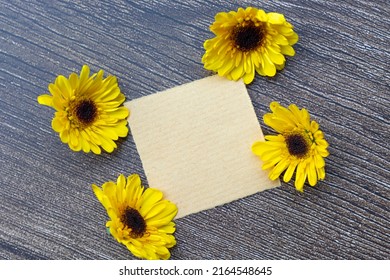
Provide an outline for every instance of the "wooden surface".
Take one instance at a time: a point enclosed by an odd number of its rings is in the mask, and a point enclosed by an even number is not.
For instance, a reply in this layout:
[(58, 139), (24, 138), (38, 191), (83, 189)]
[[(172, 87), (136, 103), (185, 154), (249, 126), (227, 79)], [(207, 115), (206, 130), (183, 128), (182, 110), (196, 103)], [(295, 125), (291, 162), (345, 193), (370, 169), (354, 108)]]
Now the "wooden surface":
[(119, 173), (139, 173), (147, 186), (146, 179), (131, 134), (119, 144), (119, 149), (111, 154), (96, 155), (72, 152), (51, 128), (52, 109), (37, 104), (37, 96), (47, 92), (47, 87), (58, 75), (80, 70), (83, 64), (88, 64), (95, 73), (99, 69), (118, 77), (121, 89), (129, 100), (211, 75), (201, 64), (204, 41), (212, 36), (208, 28), (217, 12), (233, 10), (250, 5), (285, 14), (301, 38), (295, 46), (296, 56), (288, 60), (285, 69), (272, 78), (256, 77), (248, 90), (264, 132), (272, 132), (263, 125), (262, 117), (271, 101), (276, 100), (285, 105), (293, 103), (306, 108), (319, 123), (330, 145), (330, 155), (326, 161), (326, 180), (300, 194), (293, 188), (293, 181), (278, 188), (253, 195), (222, 206), (177, 220), (177, 245), (172, 251), (172, 259), (389, 259), (390, 253), (390, 196), (389, 191), (390, 125), (389, 116), (390, 6), (388, 1), (352, 0), (340, 1), (233, 1), (168, 0), (152, 1), (32, 1), (0, 0), (0, 259), (132, 259), (125, 247), (115, 242), (105, 231), (106, 213), (92, 193), (91, 184), (115, 179)]

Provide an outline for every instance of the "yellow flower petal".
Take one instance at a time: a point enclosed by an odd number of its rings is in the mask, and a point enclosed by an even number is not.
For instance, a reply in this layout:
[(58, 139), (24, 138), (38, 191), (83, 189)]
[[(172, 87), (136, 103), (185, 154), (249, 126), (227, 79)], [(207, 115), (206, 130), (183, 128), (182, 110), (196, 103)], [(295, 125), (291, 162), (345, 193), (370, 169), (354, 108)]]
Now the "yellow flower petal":
[(282, 14), (276, 13), (268, 13), (253, 7), (248, 7), (244, 10), (241, 6), (237, 11), (223, 12), (216, 14), (214, 22), (209, 29), (214, 33), (215, 37), (207, 40), (203, 44), (205, 52), (201, 59), (205, 69), (216, 72), (221, 76), (234, 80), (243, 79), (244, 83), (248, 84), (252, 82), (256, 72), (261, 75), (266, 76), (274, 76), (277, 70), (283, 69), (285, 62), (284, 54), (293, 55), (293, 50), (291, 46), (298, 40), (298, 36), (293, 30), (293, 26), (287, 22)]
[(250, 84), (253, 80), (255, 75), (255, 71), (251, 71), (251, 72), (245, 74), (243, 78), (244, 83), (246, 84)]
[(286, 21), (284, 17), (284, 15), (277, 13), (271, 12), (269, 13), (268, 14), (268, 22), (272, 24), (282, 24)]
[(237, 80), (243, 76), (245, 72), (244, 69), (244, 62), (242, 59), (240, 65), (233, 69), (230, 73), (232, 76), (233, 80)]
[(305, 173), (306, 165), (304, 162), (300, 162), (297, 167), (296, 175), (295, 186), (298, 191), (303, 191), (304, 182), (305, 182), (307, 175), (306, 171)]
[(288, 168), (288, 167), (290, 163), (288, 159), (283, 159), (279, 162), (278, 162), (271, 172), (269, 174), (269, 178), (272, 180), (276, 180), (285, 169)]
[(69, 135), (69, 130), (64, 130), (60, 132), (60, 138), (63, 143), (69, 143), (70, 136)]
[(82, 137), (79, 139), (81, 140), (81, 144), (83, 152), (87, 153), (90, 152), (91, 148), (90, 143), (89, 145), (88, 140)]
[(294, 56), (295, 54), (295, 50), (290, 46), (292, 45), (283, 45), (285, 46), (281, 46), (281, 52), (283, 55)]
[(74, 151), (92, 152), (96, 154), (101, 154), (101, 148), (108, 152), (112, 152), (117, 146), (115, 142), (119, 137), (126, 137), (128, 133), (127, 120), (129, 113), (127, 109), (122, 104), (126, 97), (121, 93), (115, 77), (111, 76), (103, 78), (104, 72), (101, 70), (97, 73), (90, 75), (89, 66), (83, 65), (79, 76), (75, 73), (71, 73), (67, 79), (65, 76), (59, 75), (53, 84), (49, 84), (48, 89), (52, 96), (46, 94), (40, 95), (37, 99), (39, 104), (46, 105), (52, 107), (57, 111), (52, 121), (52, 126), (53, 130), (59, 133), (62, 142), (67, 143), (70, 149)]
[(175, 232), (175, 224), (172, 222), (171, 222), (167, 225), (159, 227), (158, 231), (161, 232), (167, 233), (171, 233), (171, 234)]
[(63, 131), (64, 128), (63, 123), (60, 118), (54, 118), (52, 121), (52, 126), (53, 130), (59, 133)]
[(271, 60), (274, 64), (283, 64), (285, 61), (285, 57), (279, 52), (275, 52), (271, 49), (268, 49), (268, 55)]
[(72, 95), (73, 91), (70, 85), (69, 80), (64, 77), (65, 76), (59, 75), (56, 80), (56, 84), (61, 92), (62, 98), (66, 100), (69, 100)]
[(324, 180), (325, 178), (326, 173), (325, 172), (325, 168), (323, 167), (321, 168), (316, 168), (317, 174), (318, 179), (320, 180)]
[(314, 161), (315, 165), (317, 168), (321, 168), (325, 166), (325, 161), (323, 157), (319, 155), (315, 155), (314, 157)]
[(285, 182), (289, 182), (291, 179), (295, 170), (297, 165), (298, 165), (299, 162), (297, 161), (293, 161), (288, 167), (285, 173), (284, 172), (283, 181)]
[(265, 135), (265, 141), (258, 141), (253, 143), (251, 151), (263, 161), (262, 168), (264, 170), (270, 169), (269, 178), (273, 180), (277, 179), (284, 170), (283, 182), (289, 182), (295, 171), (295, 186), (298, 191), (303, 191), (304, 186), (306, 179), (311, 186), (317, 185), (318, 180), (325, 179), (325, 162), (324, 158), (329, 155), (327, 148), (329, 143), (324, 139), (324, 135), (321, 131), (317, 122), (310, 120), (309, 112), (305, 109), (299, 109), (294, 103), (285, 108), (275, 101), (270, 104), (271, 113), (266, 113), (263, 117), (265, 123), (270, 126), (280, 134), (276, 135)]
[[(161, 213), (165, 213), (164, 212), (167, 207), (167, 204), (162, 202), (157, 203), (156, 201), (154, 204), (145, 206), (145, 208), (148, 207), (148, 211), (146, 213), (144, 217), (147, 220), (153, 218), (154, 218)], [(158, 219), (154, 219), (155, 222)], [(155, 224), (151, 224), (149, 225), (153, 225)]]
[(101, 203), (103, 200), (103, 192), (97, 185), (93, 184), (92, 183), (92, 188), (95, 195)]
[(169, 249), (177, 243), (173, 235), (175, 231), (175, 223), (172, 221), (177, 213), (177, 207), (172, 203), (163, 199), (163, 195), (161, 191), (151, 188), (144, 189), (141, 185), (140, 177), (136, 173), (126, 178), (122, 175), (119, 176), (115, 183), (110, 181), (103, 184), (102, 189), (93, 184), (92, 188), (95, 195), (105, 208), (110, 219), (106, 224), (112, 236), (120, 243), (124, 244), (131, 253), (138, 258), (147, 259), (168, 259), (170, 255)]
[(277, 164), (277, 163), (283, 159), (284, 158), (280, 155), (278, 155), (278, 156), (274, 158), (269, 161), (265, 162), (262, 167), (263, 171), (264, 170), (271, 168)]
[(271, 77), (275, 75), (276, 73), (276, 69), (275, 65), (266, 53), (264, 53), (263, 58), (263, 66), (264, 72), (267, 76), (271, 76)]
[(46, 94), (38, 96), (37, 100), (39, 104), (43, 105), (50, 106), (52, 107), (53, 105), (53, 101), (52, 96)]
[(139, 208), (141, 214), (145, 216), (146, 217), (149, 213), (150, 210), (161, 200), (163, 196), (162, 192), (159, 191), (151, 188), (149, 188), (144, 191), (142, 205), (138, 205), (135, 207)]
[(224, 76), (231, 71), (234, 67), (234, 65), (235, 61), (233, 60), (229, 60), (225, 61), (224, 65), (218, 70), (218, 74), (221, 76)]
[(308, 172), (307, 170), (308, 176), (308, 181), (311, 186), (313, 186), (317, 184), (317, 173), (314, 162), (312, 160), (308, 165)]
[[(164, 208), (160, 207), (162, 206), (153, 208), (151, 212), (148, 213), (148, 224), (152, 226), (156, 226), (159, 227), (168, 223), (176, 216), (177, 212), (177, 207), (173, 204), (169, 203), (165, 203)], [(162, 211), (157, 213), (157, 210), (164, 210)]]

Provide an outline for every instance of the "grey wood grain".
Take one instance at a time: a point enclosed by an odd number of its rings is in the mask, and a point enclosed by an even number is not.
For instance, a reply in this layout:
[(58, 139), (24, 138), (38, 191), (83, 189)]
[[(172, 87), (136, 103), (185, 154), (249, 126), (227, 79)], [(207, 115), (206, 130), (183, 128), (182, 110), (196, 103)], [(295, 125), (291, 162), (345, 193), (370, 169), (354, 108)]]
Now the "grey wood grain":
[(285, 14), (301, 38), (295, 46), (296, 56), (288, 60), (285, 69), (272, 78), (256, 77), (248, 90), (265, 134), (273, 132), (263, 125), (262, 115), (268, 111), (268, 104), (275, 99), (284, 105), (293, 103), (306, 108), (319, 123), (330, 145), (330, 155), (326, 160), (327, 178), (314, 188), (307, 187), (304, 194), (296, 192), (291, 181), (275, 189), (256, 194), (222, 206), (177, 220), (177, 245), (172, 251), (172, 259), (390, 259), (389, 175), (390, 141), (390, 71), (390, 6), (388, 1), (350, 0), (340, 1), (234, 1), (167, 0), (155, 1), (34, 1), (0, 0), (0, 237), (0, 259), (132, 259), (132, 254), (105, 233), (106, 213), (92, 193), (91, 184), (114, 180), (119, 173), (138, 173), (148, 185), (131, 134), (119, 143), (119, 148), (112, 154), (95, 155), (71, 152), (50, 127), (53, 110), (37, 104), (36, 97), (47, 91), (47, 86), (58, 75), (80, 70), (82, 64), (88, 64), (94, 72), (100, 69), (118, 77), (120, 87), (129, 100), (211, 75), (201, 64), (204, 40), (213, 36), (208, 28), (217, 12), (231, 10), (250, 5)]

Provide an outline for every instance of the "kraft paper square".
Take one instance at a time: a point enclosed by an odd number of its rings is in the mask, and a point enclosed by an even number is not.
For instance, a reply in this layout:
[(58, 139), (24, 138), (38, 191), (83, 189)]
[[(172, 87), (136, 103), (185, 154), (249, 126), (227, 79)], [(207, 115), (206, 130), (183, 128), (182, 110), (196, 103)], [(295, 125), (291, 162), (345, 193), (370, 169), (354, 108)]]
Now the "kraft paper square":
[(250, 151), (253, 142), (264, 139), (258, 120), (244, 83), (227, 80), (216, 75), (199, 80), (144, 97), (130, 101), (125, 104), (130, 111), (129, 124), (150, 187), (156, 188), (162, 191), (167, 199), (175, 203), (179, 209), (176, 218), (181, 217), (233, 201), (270, 188), (280, 186), (280, 180), (272, 181), (268, 178), (267, 172), (261, 169), (262, 161)]

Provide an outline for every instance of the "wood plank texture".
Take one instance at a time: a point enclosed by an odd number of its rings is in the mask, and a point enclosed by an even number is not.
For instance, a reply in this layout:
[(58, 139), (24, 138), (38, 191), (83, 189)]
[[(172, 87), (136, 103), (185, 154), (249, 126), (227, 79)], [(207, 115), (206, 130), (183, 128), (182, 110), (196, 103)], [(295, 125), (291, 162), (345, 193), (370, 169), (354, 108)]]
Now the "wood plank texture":
[[(256, 77), (248, 90), (261, 124), (270, 102), (276, 100), (285, 105), (293, 103), (306, 108), (320, 124), (330, 145), (330, 155), (326, 160), (327, 179), (313, 188), (307, 187), (303, 195), (294, 190), (293, 181), (278, 188), (253, 195), (225, 205), (177, 220), (177, 246), (172, 249), (172, 259), (389, 259), (390, 213), (390, 136), (390, 70), (390, 4), (386, 0), (240, 1), (185, 0), (133, 1), (36, 1), (0, 0), (0, 259), (131, 259), (132, 255), (105, 233), (106, 213), (94, 196), (90, 184), (115, 179), (119, 173), (138, 173), (148, 185), (131, 134), (119, 143), (119, 148), (112, 154), (95, 155), (71, 152), (51, 128), (52, 109), (37, 104), (37, 96), (47, 91), (47, 86), (58, 75), (80, 70), (82, 64), (88, 64), (94, 72), (103, 68), (106, 73), (117, 76), (122, 92), (130, 100), (211, 75), (202, 65), (203, 41), (213, 36), (208, 28), (217, 12), (233, 10), (250, 5), (284, 14), (300, 36), (295, 57), (288, 59), (285, 69), (272, 78)], [(264, 134), (272, 132), (263, 126)]]

